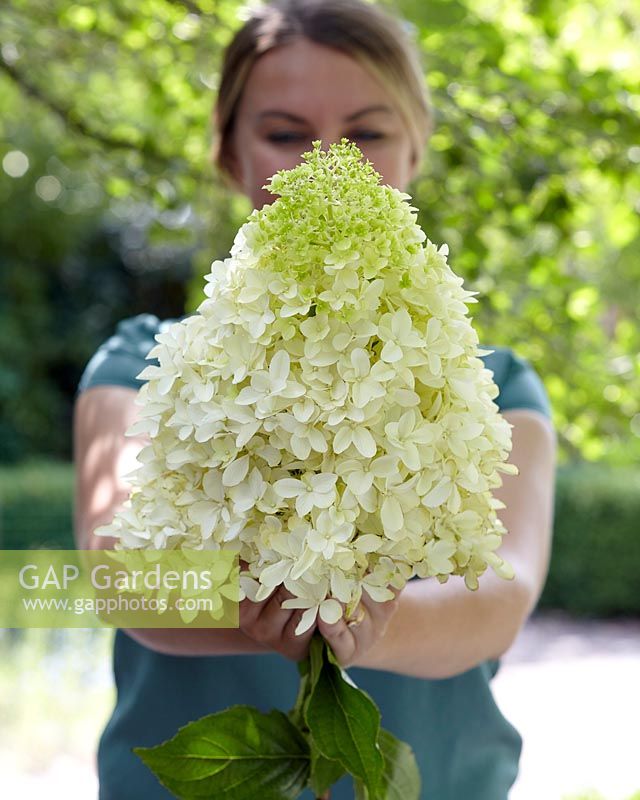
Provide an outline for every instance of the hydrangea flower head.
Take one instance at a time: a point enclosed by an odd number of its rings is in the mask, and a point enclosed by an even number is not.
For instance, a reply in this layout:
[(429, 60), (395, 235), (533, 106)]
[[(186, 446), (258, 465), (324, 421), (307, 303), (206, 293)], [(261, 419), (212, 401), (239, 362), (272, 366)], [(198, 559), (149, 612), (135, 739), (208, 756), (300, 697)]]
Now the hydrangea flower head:
[(198, 312), (159, 334), (149, 357), (158, 359), (138, 376), (147, 380), (139, 392), (140, 417), (129, 433), (148, 435), (127, 506), (100, 533), (117, 537), (124, 548), (236, 548), (247, 566), (241, 579), (244, 592), (254, 600), (263, 600), (281, 583), (294, 595), (288, 606), (306, 609), (297, 632), (311, 627), (318, 613), (329, 622), (354, 610), (364, 591), (377, 602), (388, 599), (412, 577), (446, 579), (460, 574), (471, 589), (489, 565), (506, 578), (511, 570), (496, 552), (505, 530), (496, 513), (501, 505), (490, 492), (501, 484), (500, 472), (516, 472), (506, 461), (511, 445), (510, 426), (500, 415), (494, 400), (499, 392), (484, 364), (466, 304), (476, 300), (447, 264), (447, 249), (428, 242), (407, 195), (385, 185), (355, 145), (345, 140), (323, 152), (317, 141), (296, 168), (274, 174), (268, 187), (279, 199), (251, 215), (239, 231), (228, 259), (213, 262)]

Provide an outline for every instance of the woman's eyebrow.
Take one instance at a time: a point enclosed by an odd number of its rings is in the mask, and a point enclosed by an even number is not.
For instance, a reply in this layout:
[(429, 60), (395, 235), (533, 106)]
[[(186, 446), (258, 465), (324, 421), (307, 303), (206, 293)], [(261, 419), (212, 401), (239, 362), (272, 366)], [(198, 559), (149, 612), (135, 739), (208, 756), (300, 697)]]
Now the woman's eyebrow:
[[(307, 120), (289, 112), (275, 109), (271, 109), (260, 112), (257, 116), (258, 121), (270, 117), (274, 117), (286, 119), (288, 121), (299, 124), (307, 124)], [(359, 110), (345, 117), (344, 121), (349, 122), (353, 121), (364, 115), (377, 112), (380, 113), (392, 114), (393, 110), (389, 106), (383, 105), (372, 105)]]

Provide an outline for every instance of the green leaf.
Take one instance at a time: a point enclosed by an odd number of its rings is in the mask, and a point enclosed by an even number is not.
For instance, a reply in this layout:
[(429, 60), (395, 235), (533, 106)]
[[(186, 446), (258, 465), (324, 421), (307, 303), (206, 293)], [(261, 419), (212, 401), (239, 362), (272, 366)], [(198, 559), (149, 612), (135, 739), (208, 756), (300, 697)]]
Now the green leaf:
[[(323, 662), (314, 688), (306, 704), (305, 718), (315, 745), (326, 759), (337, 761), (347, 772), (363, 781), (373, 798), (378, 796), (384, 763), (377, 741), (380, 724), (380, 713), (375, 704), (367, 694), (354, 686), (332, 656), (327, 655), (328, 648), (325, 644)], [(318, 667), (318, 646), (311, 649), (312, 675)]]
[(312, 640), (308, 657), (297, 664), (300, 677), (300, 684), (294, 708), (289, 711), (288, 716), (292, 723), (302, 730), (306, 728), (304, 717), (304, 711), (309, 697), (315, 687), (323, 665), (325, 642), (321, 635), (315, 634)]
[(383, 787), (382, 798), (386, 800), (419, 800), (421, 783), (420, 773), (411, 747), (406, 743), (398, 739), (385, 729), (381, 729), (379, 733), (378, 742), (384, 758)]
[(312, 741), (311, 746), (311, 768), (310, 785), (315, 795), (318, 797), (322, 796), (330, 787), (346, 774), (344, 767), (337, 761), (328, 759), (323, 756)]
[(311, 686), (311, 679), (309, 659), (298, 662), (298, 669), (300, 677), (299, 688), (294, 707), (288, 713), (288, 717), (292, 724), (301, 730), (305, 728), (304, 715), (304, 708), (310, 692)]
[(308, 661), (311, 679), (311, 689), (315, 688), (323, 668), (326, 658), (337, 664), (334, 656), (331, 650), (326, 643), (323, 637), (319, 634), (315, 634), (312, 639), (310, 647)]
[[(420, 800), (421, 779), (413, 751), (409, 745), (399, 740), (388, 731), (384, 729), (380, 729), (378, 740), (379, 745), (384, 758), (384, 768), (379, 796), (380, 800)], [(354, 779), (354, 800), (370, 800), (370, 795), (365, 785), (358, 779)]]
[(261, 800), (295, 800), (307, 785), (310, 769), (309, 747), (304, 737), (282, 712), (273, 710), (266, 715), (249, 706), (235, 706), (224, 711), (209, 715), (180, 729), (174, 737), (163, 744), (150, 748), (133, 748), (135, 752), (169, 790), (182, 800), (194, 798), (215, 798), (219, 800), (256, 800), (256, 786), (260, 787), (259, 795)]

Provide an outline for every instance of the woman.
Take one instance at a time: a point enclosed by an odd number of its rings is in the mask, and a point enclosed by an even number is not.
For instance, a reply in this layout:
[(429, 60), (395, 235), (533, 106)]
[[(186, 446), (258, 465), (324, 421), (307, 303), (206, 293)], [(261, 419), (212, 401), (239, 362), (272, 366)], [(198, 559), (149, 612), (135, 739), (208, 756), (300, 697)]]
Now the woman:
[[(381, 605), (366, 600), (361, 624), (318, 622), (318, 628), (357, 683), (371, 694), (381, 708), (383, 725), (414, 748), (423, 778), (423, 797), (432, 800), (504, 800), (516, 776), (521, 739), (495, 706), (488, 682), (538, 598), (547, 568), (552, 511), (554, 440), (546, 395), (535, 373), (507, 349), (499, 348), (484, 359), (501, 391), (497, 402), (513, 426), (512, 460), (520, 469), (519, 477), (507, 477), (497, 495), (507, 506), (501, 517), (510, 532), (501, 551), (515, 569), (516, 579), (508, 583), (487, 572), (477, 593), (469, 592), (458, 579), (435, 587), (432, 581), (412, 580), (396, 599)], [(262, 187), (275, 170), (293, 167), (315, 138), (326, 148), (344, 136), (355, 141), (388, 183), (404, 191), (417, 172), (432, 120), (416, 57), (401, 25), (374, 7), (358, 0), (277, 0), (254, 14), (239, 32), (226, 52), (216, 110), (216, 161), (222, 173), (259, 208), (274, 199)], [(186, 722), (236, 703), (290, 709), (298, 682), (295, 662), (306, 655), (313, 629), (300, 638), (293, 635), (300, 613), (279, 608), (285, 593), (279, 590), (262, 604), (242, 603), (240, 630), (133, 630), (116, 632), (114, 665), (118, 697), (114, 712), (100, 741), (99, 758), (100, 800), (157, 799), (171, 797), (130, 750), (167, 740)], [(135, 418), (136, 377), (163, 324), (149, 314), (125, 321), (90, 361), (81, 382), (75, 420), (77, 471), (77, 540), (80, 548), (104, 548), (112, 544), (92, 534), (96, 526), (108, 522), (128, 494), (121, 475), (129, 470), (142, 441), (123, 437)], [(338, 800), (353, 796), (346, 778), (331, 793)]]

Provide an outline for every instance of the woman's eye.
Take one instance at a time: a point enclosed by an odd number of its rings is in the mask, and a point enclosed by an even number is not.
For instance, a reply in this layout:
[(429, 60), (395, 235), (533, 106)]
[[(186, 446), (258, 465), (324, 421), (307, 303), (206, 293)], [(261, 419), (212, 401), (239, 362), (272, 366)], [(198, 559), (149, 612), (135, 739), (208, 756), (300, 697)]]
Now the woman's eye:
[(275, 132), (269, 133), (266, 137), (268, 141), (279, 144), (285, 144), (303, 141), (306, 137), (301, 133), (290, 131), (283, 131), (281, 132)]
[(354, 140), (364, 140), (368, 141), (381, 139), (383, 138), (383, 134), (377, 131), (367, 130), (360, 130), (354, 132), (346, 138)]
[[(277, 144), (299, 144), (308, 140), (309, 136), (302, 132), (290, 131), (275, 131), (270, 133), (266, 134), (267, 141)], [(353, 141), (372, 141), (379, 140), (384, 138), (384, 134), (378, 131), (368, 130), (358, 130), (346, 135)]]

